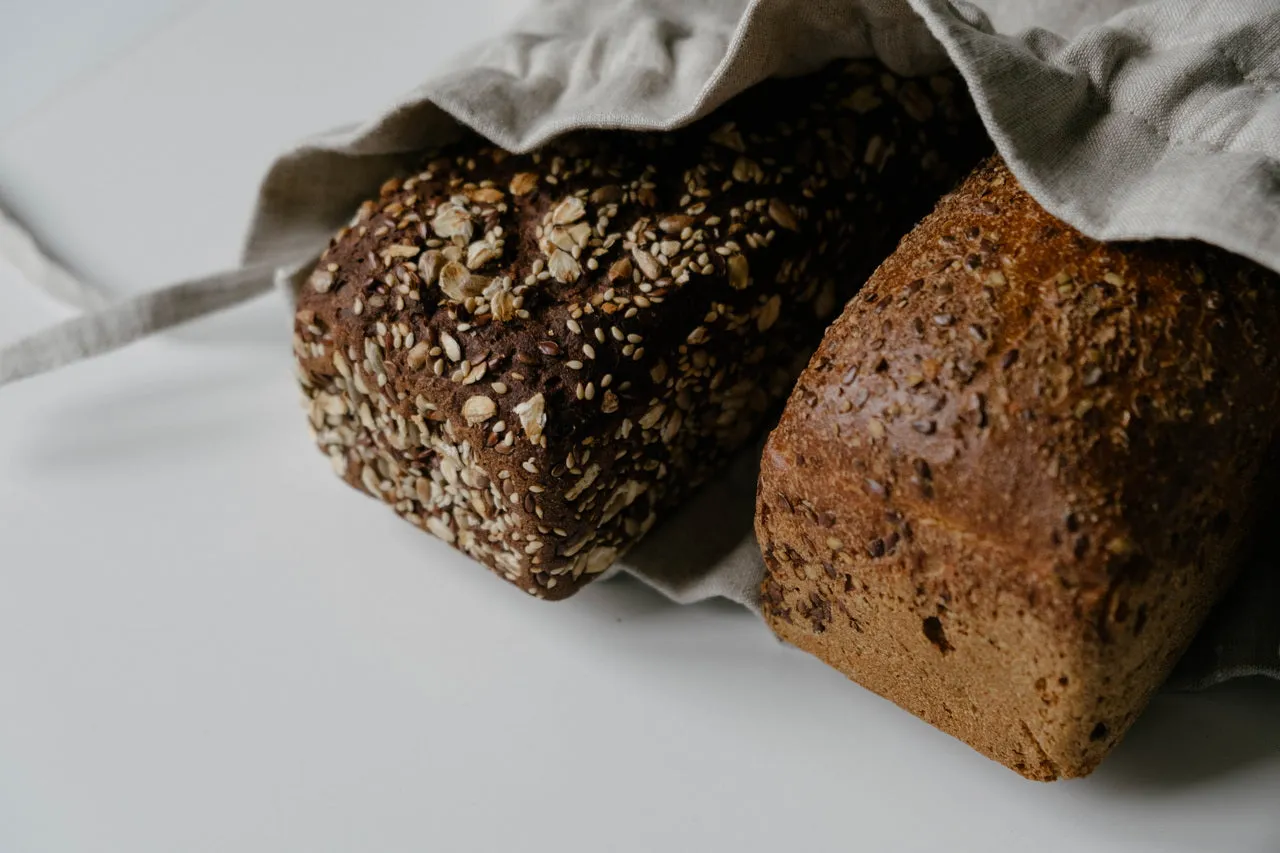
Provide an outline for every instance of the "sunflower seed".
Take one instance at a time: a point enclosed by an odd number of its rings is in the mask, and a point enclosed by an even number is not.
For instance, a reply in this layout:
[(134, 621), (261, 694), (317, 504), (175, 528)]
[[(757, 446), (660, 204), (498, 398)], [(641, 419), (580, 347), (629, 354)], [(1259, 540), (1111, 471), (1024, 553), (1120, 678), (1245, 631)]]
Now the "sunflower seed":
[(382, 252), (384, 259), (384, 263), (390, 264), (390, 259), (399, 258), (412, 258), (417, 257), (420, 251), (420, 247), (407, 244), (393, 244), (385, 248)]
[(564, 498), (569, 501), (575, 501), (588, 488), (593, 484), (600, 474), (600, 465), (592, 463), (586, 470), (576, 484), (564, 493)]
[(435, 515), (427, 516), (426, 524), (427, 528), (432, 534), (450, 544), (454, 543), (456, 538), (453, 531), (443, 519)]
[(422, 368), (425, 364), (427, 360), (431, 346), (428, 341), (421, 341), (412, 347), (407, 354), (406, 358), (406, 362), (409, 368), (416, 370)]
[(768, 216), (781, 227), (793, 231), (799, 231), (799, 226), (791, 207), (785, 202), (776, 198), (771, 198), (768, 204)]
[(607, 276), (610, 282), (631, 278), (633, 271), (632, 263), (630, 259), (624, 257), (613, 263), (608, 270)]
[(692, 216), (684, 215), (671, 215), (665, 217), (658, 222), (659, 227), (664, 233), (671, 234), (678, 234), (682, 232), (684, 228), (691, 226), (696, 220)]
[(728, 258), (727, 264), (729, 276), (729, 283), (734, 289), (743, 290), (749, 285), (749, 266), (747, 258), (740, 254), (734, 254)]
[(632, 251), (632, 255), (637, 265), (645, 276), (651, 280), (655, 280), (660, 276), (661, 269), (656, 259), (648, 252), (636, 246)]
[(759, 331), (763, 332), (769, 329), (776, 322), (780, 315), (781, 303), (781, 299), (779, 295), (775, 294), (761, 307), (760, 312), (757, 318), (757, 326)]
[(480, 188), (470, 191), (468, 195), (473, 202), (481, 203), (494, 204), (501, 201), (505, 198), (504, 194), (496, 188), (489, 187), (487, 188)]
[(621, 200), (623, 194), (621, 188), (616, 185), (606, 185), (595, 190), (590, 194), (589, 199), (593, 204), (602, 205), (615, 203)]
[(666, 410), (666, 406), (662, 403), (657, 403), (647, 411), (645, 415), (640, 418), (639, 422), (642, 429), (651, 429), (660, 421)]
[(440, 337), (440, 343), (446, 355), (451, 361), (456, 362), (460, 360), (462, 355), (460, 346), (456, 339), (446, 332), (441, 332)]

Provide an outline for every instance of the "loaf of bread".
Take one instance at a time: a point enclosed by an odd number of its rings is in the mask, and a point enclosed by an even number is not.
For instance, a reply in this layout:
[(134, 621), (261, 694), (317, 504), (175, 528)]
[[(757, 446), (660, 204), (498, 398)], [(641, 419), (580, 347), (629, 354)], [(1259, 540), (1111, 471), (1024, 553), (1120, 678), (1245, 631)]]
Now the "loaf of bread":
[(473, 137), (424, 161), (422, 172), (390, 181), (333, 240), (299, 297), (294, 347), (316, 441), (345, 481), (392, 505), (405, 519), (451, 543), (534, 596), (561, 599), (601, 572), (754, 435), (775, 403), (779, 406), (832, 316), (908, 228), (983, 155), (987, 142), (957, 75), (902, 80), (875, 64), (843, 62), (809, 77), (762, 83), (698, 123), (673, 133), (585, 132), (570, 134), (529, 155), (512, 155)]
[(767, 621), (780, 637), (828, 662), (851, 678), (1029, 778), (1045, 780), (1088, 774), (1118, 741), (1169, 672), (1233, 574), (1280, 418), (1280, 276), (1203, 244), (1166, 242), (1107, 244), (1088, 239), (1041, 209), (998, 159), (981, 166), (904, 240), (834, 323), (798, 383), (763, 455), (755, 521), (768, 572), (761, 593)]

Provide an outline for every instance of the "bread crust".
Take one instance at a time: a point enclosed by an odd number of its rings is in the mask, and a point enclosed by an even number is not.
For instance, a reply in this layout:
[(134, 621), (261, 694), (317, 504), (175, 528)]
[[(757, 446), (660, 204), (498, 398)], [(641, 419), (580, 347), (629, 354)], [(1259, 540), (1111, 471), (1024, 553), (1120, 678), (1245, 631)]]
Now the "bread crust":
[(430, 159), (420, 173), (388, 182), (333, 241), (297, 304), (295, 351), (316, 441), (348, 483), (390, 503), (404, 518), (453, 544), (534, 596), (562, 599), (597, 575), (751, 439), (787, 393), (830, 318), (908, 227), (981, 156), (987, 142), (956, 75), (906, 81), (871, 63), (840, 63), (808, 78), (763, 83), (692, 126), (672, 133), (585, 132), (568, 135), (529, 155), (512, 155), (472, 137)]
[(998, 158), (981, 166), (903, 241), (836, 321), (801, 377), (764, 452), (757, 501), (757, 530), (769, 572), (762, 590), (766, 618), (780, 637), (822, 658), (854, 679), (1031, 779), (1084, 776), (1112, 749), (1169, 671), (1232, 576), (1259, 489), (1259, 474), (1280, 422), (1280, 276), (1200, 243), (1104, 243), (1087, 238), (1041, 209)]

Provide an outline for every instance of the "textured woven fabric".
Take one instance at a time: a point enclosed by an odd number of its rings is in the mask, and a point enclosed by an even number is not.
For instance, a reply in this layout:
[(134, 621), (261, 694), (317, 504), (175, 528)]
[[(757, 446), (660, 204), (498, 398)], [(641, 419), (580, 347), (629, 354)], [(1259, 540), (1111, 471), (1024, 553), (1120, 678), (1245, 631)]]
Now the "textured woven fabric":
[[(363, 198), (419, 151), (454, 138), (461, 123), (512, 150), (526, 150), (565, 130), (587, 127), (663, 130), (684, 124), (766, 77), (812, 71), (834, 58), (876, 56), (901, 73), (921, 73), (952, 63), (965, 75), (996, 145), (1024, 185), (1054, 214), (1097, 239), (1194, 238), (1217, 244), (1280, 271), (1280, 5), (1274, 0), (1155, 0), (985, 0), (976, 4), (943, 0), (543, 0), (511, 31), (472, 51), (450, 73), (428, 81), (367, 124), (326, 133), (280, 156), (263, 182), (241, 268), (110, 306), (44, 255), (16, 223), (0, 214), (0, 252), (34, 283), (88, 313), (0, 350), (0, 385), (109, 350), (151, 333), (265, 292), (275, 283), (287, 298), (329, 237)], [(751, 532), (756, 456), (750, 454), (629, 554), (623, 567), (679, 602), (723, 595), (754, 609), (763, 566)], [(1280, 583), (1272, 561), (1260, 559), (1188, 657), (1179, 682), (1190, 687), (1252, 672), (1280, 676)]]

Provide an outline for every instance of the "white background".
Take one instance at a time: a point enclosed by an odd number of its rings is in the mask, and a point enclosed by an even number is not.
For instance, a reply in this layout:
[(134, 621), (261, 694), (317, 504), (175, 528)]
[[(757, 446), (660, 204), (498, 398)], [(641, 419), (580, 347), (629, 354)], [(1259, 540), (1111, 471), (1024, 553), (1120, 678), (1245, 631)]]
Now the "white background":
[[(272, 297), (182, 333), (0, 391), (0, 853), (59, 851), (700, 851), (1275, 851), (1280, 850), (1280, 687), (1255, 683), (1157, 700), (1102, 769), (1090, 779), (1049, 785), (1026, 782), (772, 638), (752, 615), (726, 603), (677, 608), (627, 580), (596, 585), (560, 605), (530, 600), (335, 480), (309, 442), (290, 373), (288, 315)], [(517, 12), (519, 0), (232, 0), (0, 1), (0, 199), (80, 274), (118, 295), (234, 264), (257, 181), (274, 153), (302, 135), (366, 115)], [(0, 341), (66, 316), (0, 266)]]

